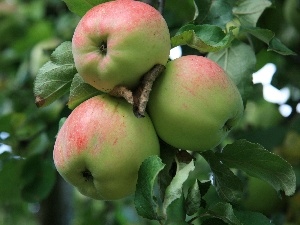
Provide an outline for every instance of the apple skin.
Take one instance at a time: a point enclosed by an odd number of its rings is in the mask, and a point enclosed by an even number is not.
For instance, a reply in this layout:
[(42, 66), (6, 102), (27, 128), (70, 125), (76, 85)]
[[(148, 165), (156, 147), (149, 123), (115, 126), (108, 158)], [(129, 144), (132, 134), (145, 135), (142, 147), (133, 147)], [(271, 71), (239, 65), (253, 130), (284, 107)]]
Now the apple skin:
[(79, 73), (87, 83), (104, 92), (108, 92), (118, 85), (123, 85), (130, 89), (134, 88), (139, 84), (140, 78), (156, 64), (160, 64), (164, 65), (167, 63), (171, 48), (169, 31), (166, 22), (159, 12), (151, 6), (142, 2), (130, 0), (117, 0), (104, 3), (96, 6), (91, 9), (82, 17), (75, 30), (72, 40), (72, 50), (76, 67)]
[(65, 180), (77, 188), (82, 194), (95, 199), (108, 200), (114, 200), (122, 198), (132, 194), (135, 190), (138, 173), (139, 168), (144, 159), (151, 155), (159, 155), (159, 142), (150, 118), (147, 116), (139, 119), (135, 117), (132, 111), (132, 107), (122, 99), (112, 97), (105, 94), (88, 99), (73, 110), (60, 129), (55, 143), (53, 155), (55, 165), (58, 171)]
[(227, 135), (232, 127), (236, 125), (242, 116), (244, 110), (242, 98), (236, 86), (230, 78), (219, 65), (207, 58), (200, 56), (191, 55), (178, 58), (168, 63), (164, 72), (154, 83), (150, 96), (148, 104), (148, 111), (158, 135), (162, 140), (176, 148), (194, 151), (204, 151), (216, 147)]

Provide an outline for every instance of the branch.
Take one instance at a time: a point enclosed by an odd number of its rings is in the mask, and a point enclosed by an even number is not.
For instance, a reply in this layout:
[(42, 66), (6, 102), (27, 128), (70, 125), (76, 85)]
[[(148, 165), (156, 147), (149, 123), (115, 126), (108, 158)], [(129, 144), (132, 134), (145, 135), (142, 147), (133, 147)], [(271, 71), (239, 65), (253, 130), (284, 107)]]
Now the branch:
[(154, 82), (159, 75), (165, 70), (165, 66), (158, 64), (157, 64), (149, 71), (143, 76), (142, 80), (140, 85), (134, 93), (133, 96), (133, 103), (134, 101), (133, 107), (133, 111), (135, 115), (135, 116), (139, 118), (144, 117), (147, 104), (152, 87)]
[(163, 13), (165, 4), (165, 0), (158, 0), (158, 10), (162, 15)]
[(127, 88), (124, 86), (115, 86), (113, 90), (109, 92), (109, 94), (115, 97), (122, 97), (129, 103), (133, 105), (134, 101), (133, 100), (133, 96), (132, 91)]

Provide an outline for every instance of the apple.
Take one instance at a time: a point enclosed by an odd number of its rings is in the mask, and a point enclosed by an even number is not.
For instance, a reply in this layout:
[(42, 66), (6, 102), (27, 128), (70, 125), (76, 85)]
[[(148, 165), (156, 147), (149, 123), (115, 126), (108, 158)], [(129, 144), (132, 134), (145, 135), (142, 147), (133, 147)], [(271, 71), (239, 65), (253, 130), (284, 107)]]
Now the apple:
[(139, 1), (127, 0), (117, 0), (100, 4), (89, 10), (80, 20), (74, 32), (72, 40), (72, 50), (76, 67), (85, 82), (104, 92), (109, 92), (116, 86), (122, 85), (130, 89), (137, 87), (142, 76), (157, 64), (165, 65), (167, 63), (171, 48), (169, 31), (165, 20), (157, 10), (148, 4)]
[(58, 171), (65, 180), (77, 188), (82, 194), (95, 199), (108, 200), (113, 200), (122, 198), (132, 194), (135, 190), (139, 168), (144, 159), (151, 155), (159, 155), (159, 141), (149, 116), (140, 119), (136, 118), (132, 112), (132, 107), (123, 99), (113, 97), (107, 94), (103, 94), (86, 100), (74, 109), (64, 123), (59, 131), (55, 142), (53, 156), (55, 165)]
[(254, 177), (249, 176), (248, 179), (246, 192), (245, 196), (241, 201), (241, 205), (247, 210), (259, 212), (268, 215), (280, 210), (280, 209), (284, 204), (284, 200), (280, 199), (279, 196), (276, 191), (271, 185), (264, 181)]
[(288, 131), (281, 146), (276, 147), (276, 152), (280, 155), (290, 163), (295, 166), (299, 165), (300, 163), (300, 135), (297, 131), (293, 130), (289, 130), (291, 131)]
[(194, 55), (188, 55), (176, 59), (168, 63), (164, 72), (154, 83), (150, 96), (147, 109), (159, 137), (167, 143), (177, 148), (194, 151), (204, 151), (216, 147), (227, 135), (232, 128), (238, 123), (242, 116), (244, 110), (242, 98), (236, 86), (232, 80), (218, 64), (205, 57)]

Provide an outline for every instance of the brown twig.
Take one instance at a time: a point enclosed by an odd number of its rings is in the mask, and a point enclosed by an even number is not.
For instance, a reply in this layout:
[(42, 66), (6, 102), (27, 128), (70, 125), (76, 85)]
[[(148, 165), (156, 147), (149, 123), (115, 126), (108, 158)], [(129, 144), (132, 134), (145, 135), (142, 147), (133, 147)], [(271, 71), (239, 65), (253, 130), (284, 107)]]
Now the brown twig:
[(111, 95), (117, 97), (122, 97), (129, 103), (133, 105), (134, 103), (133, 99), (133, 95), (132, 91), (127, 88), (124, 86), (115, 86), (113, 90), (108, 93)]
[(143, 76), (140, 86), (137, 89), (133, 94), (133, 111), (136, 117), (140, 118), (145, 116), (145, 112), (150, 93), (154, 82), (159, 75), (164, 71), (165, 67), (165, 66), (158, 64), (157, 64), (149, 71)]

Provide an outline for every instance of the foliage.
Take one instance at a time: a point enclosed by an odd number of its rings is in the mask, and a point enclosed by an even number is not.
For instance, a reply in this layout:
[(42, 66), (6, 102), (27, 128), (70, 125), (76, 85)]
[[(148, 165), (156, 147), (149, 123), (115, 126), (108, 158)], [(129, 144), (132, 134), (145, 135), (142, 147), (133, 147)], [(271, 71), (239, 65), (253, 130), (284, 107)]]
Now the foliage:
[[(192, 54), (204, 55), (215, 61), (224, 68), (237, 85), (243, 97), (246, 108), (244, 119), (225, 141), (213, 151), (207, 151), (200, 154), (177, 150), (162, 143), (162, 153), (160, 158), (154, 157), (149, 158), (141, 165), (136, 195), (117, 202), (100, 202), (85, 198), (75, 192), (64, 197), (74, 199), (74, 213), (70, 223), (78, 225), (87, 224), (103, 224), (98, 221), (107, 221), (107, 224), (244, 224), (272, 224), (281, 224), (285, 222), (300, 223), (298, 212), (300, 208), (299, 193), (294, 194), (295, 189), (299, 189), (300, 164), (299, 157), (300, 124), (299, 115), (300, 84), (299, 75), (299, 47), (300, 31), (284, 17), (283, 6), (287, 0), (242, 0), (238, 1), (228, 0), (187, 0), (184, 4), (179, 0), (166, 0), (163, 13), (170, 29), (172, 46), (182, 46), (183, 55)], [(0, 3), (0, 16), (1, 20), (0, 33), (1, 38), (0, 47), (0, 148), (9, 150), (0, 154), (0, 224), (38, 224), (46, 202), (52, 197), (57, 178), (52, 158), (52, 151), (60, 119), (69, 115), (72, 109), (86, 99), (101, 93), (84, 82), (76, 71), (72, 57), (70, 43), (73, 32), (80, 18), (89, 8), (104, 1), (41, 0), (29, 1), (16, 0), (10, 3), (4, 1)], [(247, 192), (247, 180), (250, 176), (257, 177), (269, 183), (282, 197), (282, 203), (287, 208), (267, 214), (247, 211), (241, 203)], [(263, 97), (263, 84), (252, 84), (252, 74), (269, 62), (274, 63), (277, 68), (271, 84), (280, 89), (287, 86), (291, 94), (286, 103), (292, 107), (291, 115), (284, 117), (278, 114), (278, 104), (266, 102)], [(240, 21), (231, 27), (225, 26), (234, 19)], [(150, 1), (155, 7), (159, 1)], [(238, 25), (238, 33), (233, 34)], [(256, 199), (258, 205), (261, 199)]]

